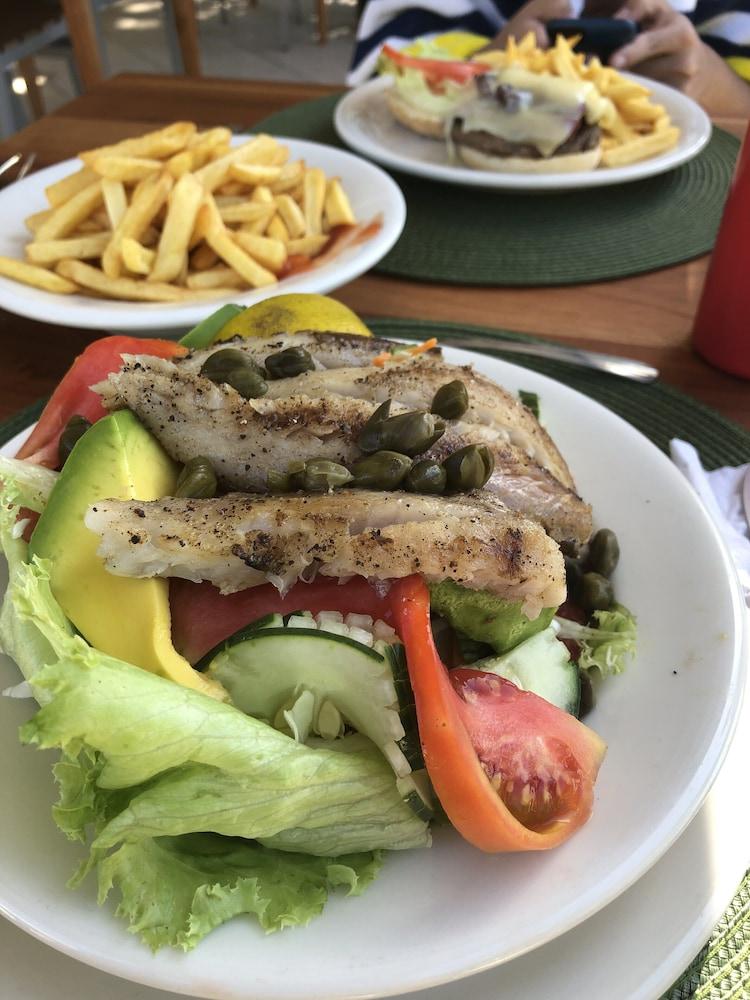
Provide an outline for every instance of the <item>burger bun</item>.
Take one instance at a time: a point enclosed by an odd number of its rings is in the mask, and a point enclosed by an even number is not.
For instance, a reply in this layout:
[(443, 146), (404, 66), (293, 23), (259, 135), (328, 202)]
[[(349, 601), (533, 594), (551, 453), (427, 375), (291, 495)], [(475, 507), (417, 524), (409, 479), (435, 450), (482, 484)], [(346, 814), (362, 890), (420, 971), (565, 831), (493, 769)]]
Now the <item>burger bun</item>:
[(595, 169), (601, 160), (601, 146), (597, 145), (592, 149), (581, 152), (555, 155), (545, 158), (536, 158), (513, 156), (504, 157), (488, 154), (455, 142), (456, 155), (468, 166), (474, 169), (493, 172), (521, 174), (542, 174), (565, 173), (588, 171)]
[(441, 117), (423, 111), (415, 107), (400, 96), (394, 87), (386, 92), (386, 98), (389, 110), (395, 119), (401, 124), (412, 131), (424, 136), (437, 139), (444, 139), (444, 122)]

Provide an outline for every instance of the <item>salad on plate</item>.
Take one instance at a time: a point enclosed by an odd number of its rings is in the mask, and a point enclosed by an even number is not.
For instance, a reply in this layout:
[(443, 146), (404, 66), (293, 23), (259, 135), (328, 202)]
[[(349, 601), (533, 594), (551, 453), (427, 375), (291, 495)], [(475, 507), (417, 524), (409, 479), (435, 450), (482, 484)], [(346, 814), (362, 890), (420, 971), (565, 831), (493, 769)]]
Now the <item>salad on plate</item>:
[(95, 873), (100, 901), (116, 890), (119, 913), (150, 947), (193, 947), (214, 928), (238, 914), (253, 914), (266, 931), (307, 923), (338, 886), (355, 895), (367, 888), (391, 851), (429, 849), (432, 827), (443, 823), (483, 852), (553, 849), (589, 818), (605, 742), (582, 721), (601, 678), (620, 671), (635, 646), (635, 619), (615, 599), (610, 578), (620, 554), (614, 532), (598, 528), (562, 456), (538, 419), (538, 398), (517, 398), (468, 366), (449, 365), (434, 340), (414, 346), (376, 339), (344, 306), (317, 296), (281, 296), (248, 308), (224, 306), (178, 342), (114, 336), (90, 344), (65, 376), (15, 459), (0, 459), (0, 533), (10, 579), (0, 615), (0, 642), (25, 677), (13, 693), (34, 695), (41, 709), (20, 731), (23, 742), (60, 750), (54, 818), (63, 833), (90, 846), (72, 885)]

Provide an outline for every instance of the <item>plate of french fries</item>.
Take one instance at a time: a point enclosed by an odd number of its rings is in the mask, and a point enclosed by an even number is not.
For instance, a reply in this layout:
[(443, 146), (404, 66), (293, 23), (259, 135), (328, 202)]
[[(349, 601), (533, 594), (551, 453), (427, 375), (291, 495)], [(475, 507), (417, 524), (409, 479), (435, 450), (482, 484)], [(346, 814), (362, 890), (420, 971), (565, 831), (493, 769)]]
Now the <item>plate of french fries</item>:
[(19, 314), (63, 325), (121, 330), (187, 328), (205, 315), (207, 307), (229, 301), (244, 305), (284, 292), (327, 292), (359, 276), (380, 260), (395, 243), (405, 223), (405, 203), (399, 188), (383, 170), (350, 153), (316, 143), (267, 135), (233, 136), (228, 128), (199, 129), (191, 122), (179, 122), (114, 145), (80, 152), (78, 158), (41, 170), (0, 191), (0, 307)]
[(540, 48), (531, 32), (520, 43), (511, 39), (506, 49), (483, 52), (473, 58), (498, 71), (509, 67), (594, 84), (606, 109), (598, 123), (601, 130), (601, 160), (595, 169), (566, 172), (533, 173), (531, 159), (529, 173), (504, 172), (470, 168), (459, 163), (447, 142), (419, 135), (400, 124), (389, 110), (387, 96), (394, 84), (390, 75), (379, 76), (348, 93), (336, 107), (335, 122), (338, 133), (352, 149), (388, 167), (436, 180), (478, 187), (534, 191), (576, 189), (630, 182), (671, 170), (697, 156), (712, 136), (710, 119), (696, 102), (669, 86), (629, 73), (623, 73), (575, 50), (575, 41), (558, 35), (554, 45), (546, 49)]

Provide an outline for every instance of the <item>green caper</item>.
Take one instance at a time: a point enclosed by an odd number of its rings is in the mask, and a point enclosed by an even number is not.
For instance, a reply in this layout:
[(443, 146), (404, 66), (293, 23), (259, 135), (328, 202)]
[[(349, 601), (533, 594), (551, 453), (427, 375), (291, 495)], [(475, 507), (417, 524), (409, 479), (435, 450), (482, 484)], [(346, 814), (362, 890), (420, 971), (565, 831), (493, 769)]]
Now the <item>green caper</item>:
[(468, 445), (451, 454), (443, 463), (447, 476), (447, 489), (452, 492), (466, 492), (483, 487), (489, 479), (494, 469), (494, 458), (486, 445)]
[(565, 554), (564, 560), (566, 575), (566, 583), (569, 600), (578, 601), (581, 591), (583, 575), (583, 570), (580, 561)]
[(586, 569), (607, 577), (611, 576), (618, 564), (620, 552), (617, 538), (614, 532), (606, 528), (602, 528), (596, 532), (589, 544), (589, 550), (585, 565)]
[(262, 369), (240, 349), (228, 348), (216, 352), (209, 357), (202, 366), (200, 374), (217, 384), (228, 384), (246, 399), (255, 398), (265, 395), (268, 389)]
[(197, 456), (188, 461), (181, 472), (173, 496), (186, 498), (207, 499), (213, 498), (217, 491), (217, 479), (211, 462), (205, 456)]
[(362, 451), (369, 453), (382, 450), (393, 450), (405, 455), (414, 456), (426, 451), (441, 437), (445, 430), (444, 421), (436, 415), (425, 411), (412, 411), (377, 421), (369, 420), (359, 435), (358, 444)]
[(431, 494), (443, 494), (447, 481), (446, 471), (440, 463), (429, 460), (422, 460), (413, 464), (405, 479), (404, 485), (406, 489), (414, 493)]
[(457, 419), (465, 413), (469, 405), (468, 393), (464, 383), (460, 380), (454, 380), (440, 387), (435, 394), (431, 407), (431, 412), (436, 414), (445, 419)]
[(353, 480), (351, 484), (358, 487), (385, 490), (396, 489), (401, 483), (411, 467), (411, 460), (405, 455), (391, 451), (385, 450), (376, 452), (356, 462), (352, 467)]
[(288, 466), (286, 476), (288, 489), (293, 491), (305, 489), (304, 484), (305, 462), (300, 460), (293, 462)]
[(265, 360), (265, 367), (269, 377), (275, 379), (294, 377), (306, 371), (311, 371), (315, 369), (315, 364), (311, 355), (305, 348), (294, 346), (270, 355)]
[(590, 612), (597, 610), (606, 610), (610, 608), (614, 600), (614, 594), (612, 584), (606, 577), (594, 572), (587, 572), (582, 575), (580, 598), (580, 602), (585, 611)]
[(79, 414), (74, 414), (68, 421), (60, 436), (58, 444), (59, 464), (61, 468), (67, 460), (76, 443), (91, 426), (91, 422)]
[(327, 492), (345, 485), (353, 479), (352, 473), (341, 464), (325, 459), (313, 459), (306, 462), (304, 468), (301, 479), (302, 489), (311, 492)]

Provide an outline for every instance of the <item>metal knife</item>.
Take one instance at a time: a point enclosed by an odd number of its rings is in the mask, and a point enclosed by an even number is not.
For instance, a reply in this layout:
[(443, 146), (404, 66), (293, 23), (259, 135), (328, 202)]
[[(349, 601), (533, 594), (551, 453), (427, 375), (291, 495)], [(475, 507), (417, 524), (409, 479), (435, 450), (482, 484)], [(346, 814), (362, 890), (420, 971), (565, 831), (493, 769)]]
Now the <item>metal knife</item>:
[(513, 353), (559, 360), (575, 365), (604, 372), (640, 382), (651, 382), (658, 378), (660, 372), (656, 368), (640, 361), (592, 351), (566, 345), (532, 342), (512, 341), (490, 336), (474, 335), (462, 338), (441, 334), (439, 338), (439, 344), (454, 347), (484, 351), (490, 349), (507, 353)]

